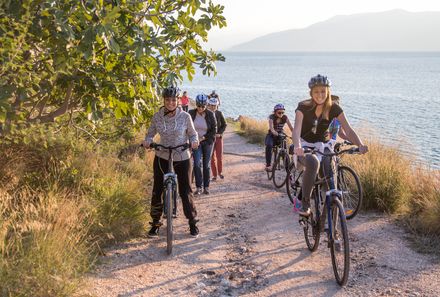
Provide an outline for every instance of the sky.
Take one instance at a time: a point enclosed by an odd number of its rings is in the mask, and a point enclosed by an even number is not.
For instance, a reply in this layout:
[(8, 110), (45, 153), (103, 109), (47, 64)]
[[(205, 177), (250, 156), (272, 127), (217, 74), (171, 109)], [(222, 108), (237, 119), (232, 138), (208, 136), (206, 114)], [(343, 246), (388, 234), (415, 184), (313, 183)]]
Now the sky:
[(411, 12), (432, 11), (440, 11), (440, 0), (370, 0), (366, 1), (354, 0), (313, 0), (309, 1), (305, 0), (272, 0), (268, 1), (258, 0), (211, 0), (216, 4), (221, 4), (225, 6), (224, 12), (228, 25), (226, 28), (220, 29), (214, 28), (209, 35), (209, 41), (205, 47), (217, 50), (224, 50), (234, 45), (251, 40), (257, 37), (270, 33), (292, 29), (297, 29), (304, 28), (315, 23), (323, 21), (337, 15), (347, 15), (359, 13), (378, 12), (396, 9), (403, 9)]

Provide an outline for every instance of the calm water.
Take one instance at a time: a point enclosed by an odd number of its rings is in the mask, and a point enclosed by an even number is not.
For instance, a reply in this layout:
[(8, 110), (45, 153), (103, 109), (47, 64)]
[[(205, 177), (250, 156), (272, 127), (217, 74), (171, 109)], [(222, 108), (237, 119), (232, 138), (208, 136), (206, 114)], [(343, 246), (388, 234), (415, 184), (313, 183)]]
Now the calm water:
[(214, 89), (220, 94), (222, 101), (221, 108), (226, 116), (235, 117), (244, 115), (259, 119), (266, 119), (275, 103), (283, 103), (293, 123), (294, 111), (298, 102), (309, 97), (307, 83), (310, 77), (319, 73), (327, 75), (333, 81), (332, 94), (340, 96), (342, 106), (351, 124), (357, 129), (364, 129), (360, 134), (364, 137), (373, 135), (385, 143), (400, 146), (407, 153), (415, 152), (419, 159), (436, 168), (440, 168), (440, 53), (273, 53), (224, 53), (227, 62), (217, 64), (218, 73), (217, 77), (205, 77), (198, 73), (191, 83), (186, 81), (183, 87), (193, 99), (198, 92), (210, 93)]

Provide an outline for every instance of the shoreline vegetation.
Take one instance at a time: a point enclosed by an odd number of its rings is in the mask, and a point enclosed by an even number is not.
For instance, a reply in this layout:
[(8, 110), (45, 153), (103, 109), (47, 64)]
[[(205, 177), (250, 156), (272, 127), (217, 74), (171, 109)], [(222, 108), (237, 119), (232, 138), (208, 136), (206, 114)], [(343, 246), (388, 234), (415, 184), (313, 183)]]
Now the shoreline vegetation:
[[(438, 248), (440, 244), (440, 171), (420, 165), (415, 165), (410, 158), (406, 156), (396, 148), (384, 145), (370, 138), (363, 136), (369, 147), (369, 153), (362, 155), (345, 156), (343, 162), (355, 169), (360, 177), (364, 193), (362, 210), (377, 211), (391, 215), (400, 223), (404, 225), (413, 235), (411, 239), (418, 251), (439, 253)], [(264, 120), (256, 120), (249, 117), (239, 116), (237, 121), (233, 121), (237, 133), (246, 138), (252, 143), (264, 145), (264, 139), (268, 130), (268, 123)], [(292, 134), (287, 128), (287, 135)]]
[[(9, 141), (0, 142), (0, 235), (0, 296), (70, 296), (76, 292), (80, 285), (81, 276), (92, 269), (104, 247), (131, 238), (141, 236), (145, 231), (147, 222), (149, 221), (147, 195), (150, 191), (153, 154), (138, 149), (139, 145), (130, 145), (125, 141), (94, 143), (79, 137), (70, 130), (57, 131), (48, 126), (47, 129), (31, 128), (20, 130), (23, 135), (16, 135)], [(129, 143), (139, 143), (142, 136), (139, 135)]]

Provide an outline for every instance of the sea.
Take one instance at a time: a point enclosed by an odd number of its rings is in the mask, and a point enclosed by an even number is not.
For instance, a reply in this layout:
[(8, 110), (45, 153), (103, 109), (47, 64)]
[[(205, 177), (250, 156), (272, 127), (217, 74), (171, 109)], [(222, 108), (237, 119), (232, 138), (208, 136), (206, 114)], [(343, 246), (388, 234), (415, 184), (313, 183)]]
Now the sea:
[(310, 77), (319, 74), (328, 76), (332, 82), (331, 93), (340, 97), (340, 103), (350, 123), (362, 138), (373, 139), (390, 146), (397, 147), (417, 161), (436, 169), (440, 169), (440, 52), (397, 52), (366, 53), (362, 52), (314, 53), (246, 53), (222, 52), (227, 61), (216, 63), (217, 75), (208, 77), (198, 71), (192, 81), (185, 79), (181, 88), (188, 91), (190, 97), (194, 98), (199, 92), (208, 94), (214, 89), (221, 97), (221, 109), (227, 117), (237, 118), (240, 114), (258, 119), (267, 119), (275, 104), (281, 103), (286, 106), (286, 112), (293, 122), (295, 109), (299, 101), (310, 98), (307, 84)]

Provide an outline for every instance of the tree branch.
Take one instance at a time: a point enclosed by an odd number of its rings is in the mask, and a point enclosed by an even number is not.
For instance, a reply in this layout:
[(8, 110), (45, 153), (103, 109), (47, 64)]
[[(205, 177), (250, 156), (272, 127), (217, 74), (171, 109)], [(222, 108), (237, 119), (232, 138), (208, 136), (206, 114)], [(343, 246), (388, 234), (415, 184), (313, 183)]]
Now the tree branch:
[(71, 103), (71, 99), (73, 91), (74, 86), (73, 81), (70, 81), (67, 88), (65, 99), (62, 105), (57, 109), (53, 111), (46, 115), (42, 116), (41, 115), (35, 118), (29, 120), (29, 122), (33, 122), (40, 121), (41, 123), (52, 122), (56, 119), (55, 118), (60, 116), (64, 114), (72, 107)]

